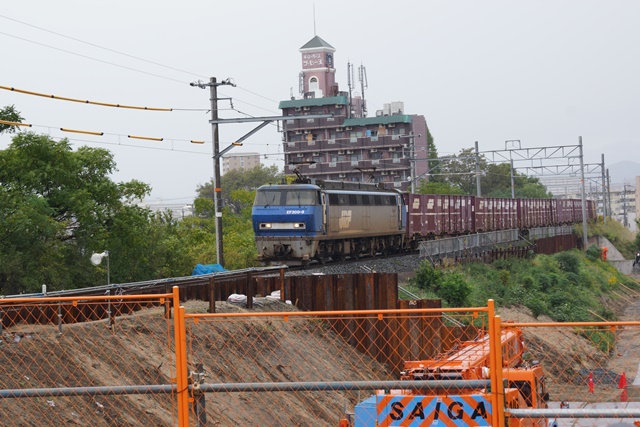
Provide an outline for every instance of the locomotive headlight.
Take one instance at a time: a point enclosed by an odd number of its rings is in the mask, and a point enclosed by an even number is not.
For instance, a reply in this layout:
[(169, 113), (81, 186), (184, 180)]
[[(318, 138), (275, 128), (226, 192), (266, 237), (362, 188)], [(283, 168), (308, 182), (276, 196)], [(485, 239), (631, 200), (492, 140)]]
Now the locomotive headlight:
[(260, 228), (263, 229), (267, 229), (272, 228), (272, 224), (270, 223), (260, 223)]
[(304, 223), (294, 223), (294, 229), (302, 229), (306, 228)]

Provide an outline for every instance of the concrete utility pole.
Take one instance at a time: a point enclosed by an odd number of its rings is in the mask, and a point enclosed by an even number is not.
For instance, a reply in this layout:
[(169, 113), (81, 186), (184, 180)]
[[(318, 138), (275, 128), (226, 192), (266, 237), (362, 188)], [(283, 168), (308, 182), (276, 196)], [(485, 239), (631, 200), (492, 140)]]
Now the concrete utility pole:
[(603, 217), (604, 225), (608, 224), (607, 223), (607, 196), (605, 176), (605, 169), (604, 164), (605, 166), (604, 154), (601, 154), (601, 159), (602, 191), (603, 213)]
[(511, 195), (512, 199), (515, 199), (515, 187), (514, 170), (513, 159), (510, 159), (510, 163), (511, 191)]
[(582, 138), (580, 135), (579, 140), (579, 156), (580, 160), (581, 180), (581, 193), (582, 209), (583, 231), (583, 250), (586, 251), (587, 250), (588, 242), (586, 211), (585, 185), (584, 170), (583, 151)]
[(611, 199), (610, 180), (609, 170), (607, 167), (606, 172), (607, 186), (607, 190), (608, 210), (610, 216), (613, 217), (612, 207), (611, 203)]
[(623, 208), (623, 224), (626, 228), (627, 227), (629, 226), (627, 214), (627, 202), (626, 204), (627, 196), (627, 188), (628, 184), (624, 183), (623, 188), (622, 196)]
[(475, 170), (476, 176), (477, 196), (481, 198), (481, 192), (480, 173), (479, 152), (479, 148), (478, 141), (475, 141)]
[(210, 91), (213, 151), (213, 176), (215, 220), (216, 248), (217, 263), (224, 267), (223, 241), (222, 214), (221, 210), (222, 204), (220, 181), (221, 183), (220, 166), (219, 133), (218, 128), (217, 86), (226, 85), (236, 86), (228, 79), (217, 83), (216, 77), (211, 77), (209, 83), (197, 82), (189, 84), (194, 87), (204, 88), (209, 87)]

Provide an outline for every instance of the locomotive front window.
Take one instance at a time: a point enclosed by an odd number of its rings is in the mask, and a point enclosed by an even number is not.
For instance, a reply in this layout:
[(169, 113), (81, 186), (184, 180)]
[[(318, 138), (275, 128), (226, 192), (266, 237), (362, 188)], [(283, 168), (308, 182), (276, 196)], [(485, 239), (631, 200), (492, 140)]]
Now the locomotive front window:
[(262, 190), (257, 192), (255, 202), (254, 204), (257, 206), (277, 206), (281, 204), (281, 190)]
[(316, 205), (319, 204), (318, 195), (318, 191), (308, 190), (290, 190), (286, 192), (285, 205), (288, 206)]

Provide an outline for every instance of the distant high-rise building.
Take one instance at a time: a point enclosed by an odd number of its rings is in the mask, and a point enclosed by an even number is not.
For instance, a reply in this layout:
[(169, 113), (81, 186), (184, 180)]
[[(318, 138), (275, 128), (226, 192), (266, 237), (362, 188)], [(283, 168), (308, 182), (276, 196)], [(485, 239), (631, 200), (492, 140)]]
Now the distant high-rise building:
[(246, 170), (252, 169), (261, 164), (260, 159), (260, 153), (234, 153), (236, 154), (226, 153), (222, 158), (222, 173), (224, 174), (231, 170), (235, 169), (239, 169)]
[(423, 115), (406, 114), (402, 101), (384, 104), (374, 117), (367, 117), (366, 103), (364, 98), (363, 67), (359, 67), (360, 91), (357, 93), (352, 71), (349, 66), (349, 91), (340, 91), (335, 78), (335, 49), (318, 35), (299, 49), (302, 55), (302, 69), (299, 80), (300, 98), (281, 101), (279, 107), (285, 116), (299, 116), (331, 114), (329, 118), (301, 118), (284, 120), (283, 139), (285, 159), (285, 174), (291, 174), (296, 169), (303, 175), (310, 178), (366, 182), (381, 182), (401, 190), (409, 189), (412, 181), (418, 182), (426, 177), (428, 170), (427, 124)]

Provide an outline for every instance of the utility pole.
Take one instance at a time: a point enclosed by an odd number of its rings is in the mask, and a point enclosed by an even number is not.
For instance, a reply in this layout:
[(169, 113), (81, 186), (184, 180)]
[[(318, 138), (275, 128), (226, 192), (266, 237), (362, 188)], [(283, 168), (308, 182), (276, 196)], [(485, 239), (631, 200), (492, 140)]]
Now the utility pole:
[(511, 195), (512, 199), (515, 199), (515, 187), (514, 170), (513, 159), (510, 159), (510, 163), (511, 169), (510, 167), (511, 181)]
[(579, 156), (580, 160), (581, 180), (581, 191), (582, 211), (583, 233), (583, 250), (586, 251), (587, 250), (588, 242), (586, 211), (585, 185), (584, 170), (583, 151), (582, 138), (580, 135), (579, 140)]
[(622, 199), (623, 205), (623, 226), (628, 227), (627, 206), (626, 202), (627, 196), (626, 198), (627, 192), (627, 185), (625, 182), (623, 185)]
[(221, 85), (230, 85), (236, 87), (229, 78), (218, 83), (216, 77), (211, 77), (208, 84), (200, 81), (189, 84), (192, 86), (204, 89), (209, 86), (210, 92), (212, 129), (213, 151), (213, 176), (214, 198), (215, 222), (216, 244), (216, 249), (217, 263), (224, 267), (223, 239), (222, 218), (221, 207), (222, 203), (220, 183), (221, 182), (220, 167), (220, 159), (218, 121), (217, 91), (217, 87)]
[(611, 199), (610, 180), (609, 170), (607, 167), (606, 172), (607, 186), (607, 190), (608, 210), (610, 216), (613, 217), (613, 215), (611, 203)]
[(479, 152), (479, 148), (478, 141), (475, 141), (475, 170), (476, 176), (477, 196), (481, 198), (481, 192), (480, 173)]
[[(511, 189), (511, 195), (512, 199), (515, 199), (515, 189), (514, 164), (512, 156), (512, 152), (510, 150), (509, 154), (510, 160), (510, 167)], [(511, 145), (515, 146), (517, 142), (517, 146), (520, 150), (521, 147), (520, 142), (522, 141), (518, 140), (509, 140), (505, 141), (505, 151), (509, 145)]]
[[(415, 140), (416, 134), (415, 136), (412, 131), (409, 137), (410, 145), (410, 166), (411, 186), (410, 186), (412, 194), (415, 194), (416, 190), (415, 185), (416, 187), (416, 165)], [(416, 135), (419, 137), (422, 135)]]
[(601, 154), (601, 159), (602, 191), (603, 213), (603, 217), (604, 225), (608, 224), (607, 223), (607, 202), (606, 204), (607, 197), (605, 175), (605, 169), (604, 164), (605, 166), (604, 154)]

